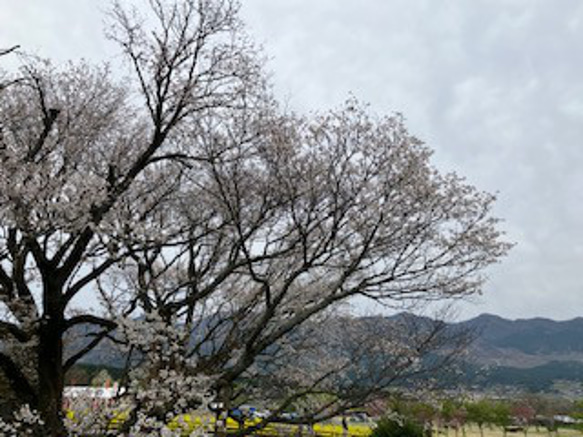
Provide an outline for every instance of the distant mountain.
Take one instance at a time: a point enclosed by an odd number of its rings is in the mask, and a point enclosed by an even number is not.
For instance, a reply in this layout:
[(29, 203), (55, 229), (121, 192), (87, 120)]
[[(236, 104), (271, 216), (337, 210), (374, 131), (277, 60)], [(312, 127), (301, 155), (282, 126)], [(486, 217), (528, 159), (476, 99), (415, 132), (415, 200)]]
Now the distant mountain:
[(548, 319), (540, 318), (509, 320), (494, 315), (484, 314), (473, 319), (455, 324), (460, 327), (475, 330), (477, 338), (471, 349), (471, 355), (473, 359), (483, 365), (523, 368), (530, 368), (544, 365), (554, 362), (572, 362), (583, 363), (583, 318), (578, 318), (567, 321), (555, 321)]
[[(469, 350), (464, 382), (477, 387), (508, 386), (534, 391), (551, 391), (559, 382), (583, 383), (583, 317), (567, 321), (557, 321), (541, 318), (510, 320), (490, 314), (484, 314), (470, 320), (449, 324), (449, 329), (469, 330), (475, 334), (475, 340)], [(114, 348), (110, 342), (104, 342), (82, 360), (84, 364), (115, 367), (122, 367), (124, 360), (123, 355)], [(369, 323), (392, 323), (396, 321), (415, 323), (420, 326), (432, 324), (431, 319), (405, 314), (400, 314), (389, 317), (367, 317)], [(78, 348), (83, 342), (75, 344)]]

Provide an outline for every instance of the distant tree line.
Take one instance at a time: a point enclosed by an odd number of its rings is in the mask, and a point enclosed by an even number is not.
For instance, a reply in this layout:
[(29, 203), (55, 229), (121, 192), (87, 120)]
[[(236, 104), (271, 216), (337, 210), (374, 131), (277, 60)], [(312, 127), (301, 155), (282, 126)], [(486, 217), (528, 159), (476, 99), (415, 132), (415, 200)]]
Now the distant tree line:
[(550, 433), (560, 433), (560, 428), (567, 428), (583, 430), (583, 424), (578, 422), (583, 419), (583, 400), (572, 400), (546, 395), (522, 395), (512, 399), (496, 399), (483, 397), (478, 399), (461, 400), (448, 398), (439, 400), (429, 401), (394, 398), (388, 403), (388, 413), (379, 423), (379, 428), (375, 433), (376, 437), (407, 436), (421, 436), (432, 432), (436, 432), (457, 437), (465, 435), (469, 426), (478, 428), (482, 437), (487, 429), (497, 428), (505, 435), (509, 432), (520, 432), (527, 436), (530, 429), (539, 431), (543, 429)]

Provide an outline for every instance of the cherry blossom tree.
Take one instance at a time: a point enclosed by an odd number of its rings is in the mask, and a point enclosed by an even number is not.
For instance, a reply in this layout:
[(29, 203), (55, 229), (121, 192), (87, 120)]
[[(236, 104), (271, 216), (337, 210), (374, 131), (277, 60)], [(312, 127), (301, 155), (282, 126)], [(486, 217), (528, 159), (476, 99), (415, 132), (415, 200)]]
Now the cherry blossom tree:
[[(0, 368), (19, 401), (39, 413), (40, 435), (66, 436), (62, 407), (64, 374), (106, 338), (122, 344), (132, 368), (126, 396), (131, 402), (127, 433), (148, 432), (149, 420), (165, 421), (169, 410), (179, 413), (203, 405), (209, 396), (227, 406), (259, 387), (248, 381), (277, 381), (282, 390), (272, 397), (278, 404), (271, 419), (278, 419), (288, 406), (303, 406), (303, 420), (316, 420), (369, 399), (397, 378), (430, 368), (422, 358), (431, 350), (447, 361), (446, 332), (441, 324), (416, 326), (414, 331), (382, 328), (350, 316), (342, 306), (359, 296), (389, 307), (414, 302), (448, 301), (479, 293), (485, 269), (509, 250), (490, 211), (495, 197), (477, 190), (456, 175), (439, 173), (430, 163), (431, 150), (407, 131), (402, 116), (377, 117), (355, 100), (328, 112), (303, 117), (278, 108), (264, 76), (261, 58), (245, 34), (238, 16), (238, 3), (230, 0), (149, 1), (148, 9), (131, 9), (118, 3), (112, 8), (109, 36), (118, 43), (130, 69), (131, 77), (118, 81), (108, 67), (78, 63), (57, 69), (49, 61), (24, 58), (21, 71), (3, 74), (0, 92), (0, 301), (2, 305)], [(64, 347), (68, 337), (82, 331), (85, 338), (71, 350)], [(332, 346), (333, 355), (319, 357), (316, 339)], [(179, 381), (189, 381), (188, 400)], [(156, 381), (156, 387), (147, 387), (143, 381)]]

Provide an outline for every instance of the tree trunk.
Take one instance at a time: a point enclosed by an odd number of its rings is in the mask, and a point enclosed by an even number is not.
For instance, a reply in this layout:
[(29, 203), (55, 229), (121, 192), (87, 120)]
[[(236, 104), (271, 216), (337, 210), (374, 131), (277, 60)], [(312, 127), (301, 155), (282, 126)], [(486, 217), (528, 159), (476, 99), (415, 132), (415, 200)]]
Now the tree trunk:
[(63, 358), (63, 343), (62, 338), (63, 316), (59, 311), (51, 311), (48, 317), (43, 318), (39, 334), (39, 341), (37, 362), (38, 378), (38, 409), (44, 423), (45, 435), (49, 437), (61, 437), (66, 435), (63, 419), (63, 397), (64, 381)]

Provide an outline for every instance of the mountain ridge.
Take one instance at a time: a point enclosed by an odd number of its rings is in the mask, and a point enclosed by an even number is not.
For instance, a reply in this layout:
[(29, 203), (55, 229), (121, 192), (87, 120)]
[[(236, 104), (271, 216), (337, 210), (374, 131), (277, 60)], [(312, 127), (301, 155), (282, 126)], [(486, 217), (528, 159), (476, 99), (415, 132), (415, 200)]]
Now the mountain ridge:
[(470, 348), (470, 354), (485, 365), (494, 365), (521, 368), (529, 368), (546, 364), (554, 361), (561, 362), (571, 361), (583, 363), (583, 318), (579, 317), (564, 321), (560, 321), (539, 317), (528, 319), (524, 318), (512, 320), (489, 314), (483, 314), (472, 319), (452, 324), (459, 327), (476, 330), (478, 334), (476, 340)]
[[(493, 314), (482, 314), (471, 319), (457, 322), (449, 322), (446, 329), (461, 329), (473, 333), (475, 340), (469, 347), (465, 364), (467, 369), (466, 381), (468, 385), (478, 385), (485, 388), (492, 386), (512, 386), (533, 391), (552, 391), (556, 383), (568, 380), (570, 387), (583, 383), (583, 317), (560, 321), (540, 317), (510, 320)], [(124, 356), (106, 342), (100, 345), (83, 359), (83, 364), (100, 366), (123, 367)], [(390, 323), (400, 317), (413, 317), (411, 321), (421, 324), (432, 323), (431, 318), (404, 313), (387, 316), (365, 316), (373, 323)], [(583, 385), (581, 385), (581, 395), (583, 395)]]

